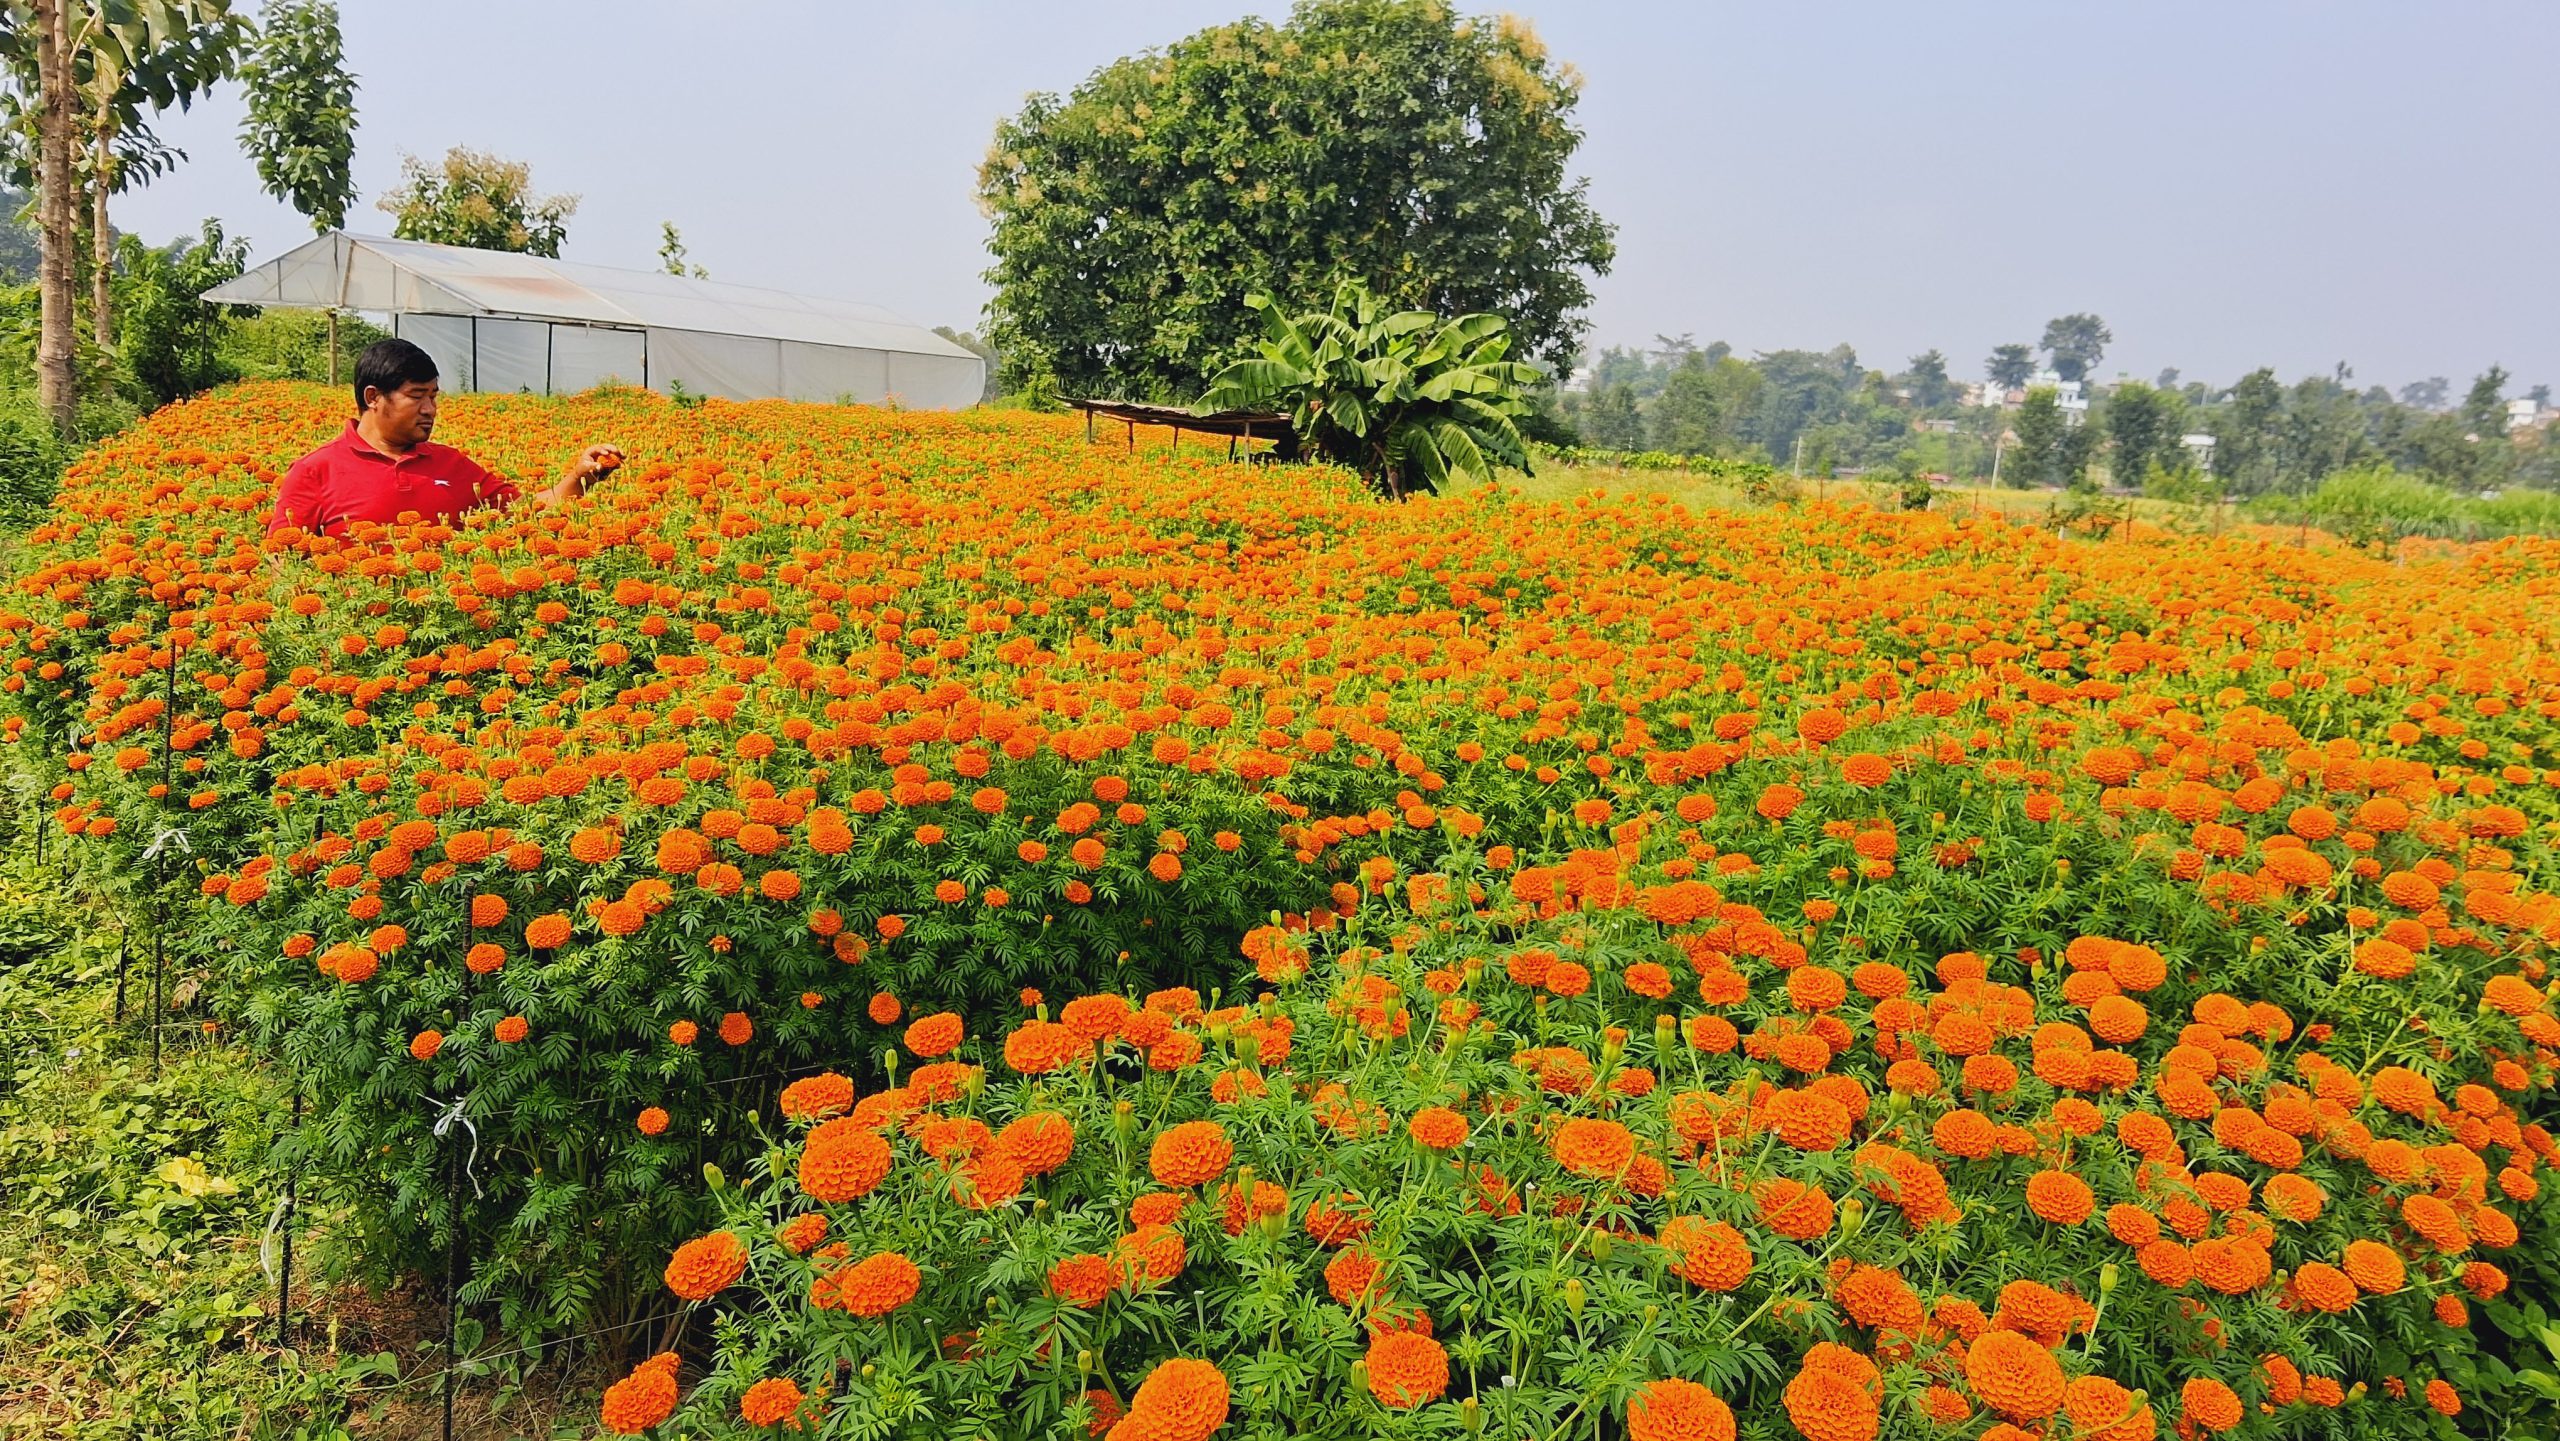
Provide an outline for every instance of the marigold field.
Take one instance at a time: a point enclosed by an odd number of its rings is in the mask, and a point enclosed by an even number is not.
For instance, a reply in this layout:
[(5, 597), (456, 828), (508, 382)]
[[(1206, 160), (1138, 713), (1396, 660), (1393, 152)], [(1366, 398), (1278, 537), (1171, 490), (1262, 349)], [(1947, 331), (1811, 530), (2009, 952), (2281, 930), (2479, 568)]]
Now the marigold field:
[(469, 1306), (533, 1341), (619, 1327), (635, 1363), (595, 1413), (610, 1433), (1024, 1438), (2090, 1438), (2555, 1434), (2550, 1094), (2560, 1042), (2545, 965), (2560, 936), (2560, 542), (2520, 541), (2377, 558), (2293, 537), (2081, 542), (1993, 521), (1817, 505), (1701, 515), (1657, 499), (1369, 501), (1350, 477), (1087, 441), (1069, 420), (592, 396), (451, 399), (440, 437), (523, 479), (596, 439), (635, 461), (583, 503), (329, 541), (261, 534), (281, 468), (344, 423), (339, 393), (253, 385), (171, 408), (77, 464), (54, 516), (20, 546), (0, 628), (9, 748), (87, 867), (310, 1104), (291, 1158), (361, 1220), (327, 1239), (348, 1274), (436, 1278), (459, 1237)]

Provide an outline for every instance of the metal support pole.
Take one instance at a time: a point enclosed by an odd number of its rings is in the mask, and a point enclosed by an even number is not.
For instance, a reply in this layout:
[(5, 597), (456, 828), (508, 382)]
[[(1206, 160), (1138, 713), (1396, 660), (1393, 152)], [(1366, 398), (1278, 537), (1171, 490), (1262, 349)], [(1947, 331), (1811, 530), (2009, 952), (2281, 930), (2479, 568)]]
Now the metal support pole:
[[(458, 1323), (461, 1301), (464, 1231), (463, 1221), (464, 1137), (468, 1125), (457, 1113), (455, 1125), (448, 1129), (448, 1211), (446, 1362), (442, 1391), (442, 1441), (452, 1441), (458, 1365)], [(465, 966), (461, 976), (461, 1002), (457, 1009), (457, 1031), (469, 1025), (474, 976)], [(468, 1103), (461, 1063), (457, 1058), (454, 1088), (457, 1107)], [(470, 932), (467, 887), (460, 888), (463, 915), (462, 942), (467, 945)]]
[[(168, 863), (162, 838), (154, 837), (154, 849), (162, 850), (162, 857), (154, 862), (155, 913), (154, 917), (152, 997), (148, 1023), (152, 1038), (152, 1070), (155, 1081), (161, 1073), (164, 1040), (163, 1009), (168, 898)], [(174, 725), (174, 689), (179, 650), (174, 619), (171, 614), (168, 660), (164, 673), (161, 802), (165, 810), (173, 779), (174, 753), (171, 743)]]
[(120, 931), (119, 950), (114, 1007), (114, 1024), (120, 1029), (125, 1019), (130, 935), (128, 926)]
[(303, 1098), (297, 1075), (293, 1084), (292, 1111), (295, 1149), (285, 1182), (277, 1302), (277, 1347), (289, 1350), (291, 1343), (291, 1306), (290, 1293), (292, 1277), (294, 1228), (300, 1155), (299, 1151)]

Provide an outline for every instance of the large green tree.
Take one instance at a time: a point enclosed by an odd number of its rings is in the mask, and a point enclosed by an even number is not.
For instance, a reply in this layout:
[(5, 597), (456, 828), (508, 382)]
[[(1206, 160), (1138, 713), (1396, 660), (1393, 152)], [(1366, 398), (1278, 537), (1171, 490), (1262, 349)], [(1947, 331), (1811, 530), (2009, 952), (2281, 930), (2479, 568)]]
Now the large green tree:
[(1690, 351), (1671, 375), (1651, 412), (1653, 448), (1683, 454), (1731, 454), (1747, 445), (1742, 435), (1756, 414), (1765, 379), (1760, 368), (1728, 354), (1710, 363), (1702, 352)]
[(1614, 258), (1612, 234), (1567, 168), (1581, 137), (1572, 120), (1581, 78), (1550, 55), (1524, 21), (1463, 19), (1435, 0), (1303, 0), (1283, 25), (1247, 18), (1105, 66), (1064, 99), (1042, 94), (1000, 126), (979, 176), (978, 197), (993, 221), (989, 337), (1016, 376), (1046, 372), (1066, 391), (1162, 398), (1194, 396), (1211, 370), (1243, 354), (1259, 329), (1245, 296), (1328, 294), (1340, 280), (1364, 280), (1384, 303), (1444, 314), (1488, 312), (1506, 316), (1523, 353), (1561, 370), (1573, 356), (1591, 276)]
[(1935, 348), (1910, 358), (1904, 379), (1912, 404), (1922, 409), (1934, 409), (1950, 403), (1955, 399), (1957, 388), (1949, 375), (1943, 353)]
[[(259, 35), (239, 67), (248, 103), (240, 137), (267, 193), (290, 204), (321, 234), (341, 227), (357, 192), (352, 173), (356, 122), (354, 77), (346, 71), (337, 8), (326, 0), (270, 0), (262, 13)], [(338, 310), (329, 309), (329, 382), (337, 380)]]
[(2005, 390), (2021, 387), (2032, 377), (2035, 369), (2032, 348), (2022, 342), (1996, 346), (1984, 364), (1986, 377), (1993, 385)]
[(2114, 338), (2101, 318), (2092, 313), (2077, 313), (2049, 320), (2040, 344), (2052, 369), (2065, 381), (2083, 381), (2102, 358), (2105, 347)]
[(183, 106), (228, 72), (244, 28), (225, 0), (0, 0), (0, 168), (13, 183), (32, 180), (37, 198), (39, 318), (35, 369), (39, 402), (62, 434), (70, 434), (77, 417), (76, 340), (77, 236), (84, 209), (94, 242), (92, 316), (102, 343), (112, 336), (107, 197), (133, 179), (156, 174), (182, 157), (150, 132), (147, 116), (174, 104)]
[(2154, 463), (2167, 468), (2175, 467), (2184, 406), (2175, 394), (2137, 382), (2128, 382), (2114, 388), (2104, 407), (2105, 436), (2111, 445), (2110, 468), (2115, 485), (2140, 488)]
[(529, 165), (456, 146), (434, 167), (414, 156), (403, 156), (402, 182), (376, 204), (395, 217), (395, 238), (493, 250), (513, 251), (556, 258), (579, 200), (575, 195), (540, 197), (533, 193)]
[(2036, 387), (2027, 393), (2011, 424), (2016, 440), (2001, 476), (2007, 484), (2022, 488), (2055, 483), (2061, 472), (2067, 422), (2059, 406), (2057, 393), (2052, 387)]

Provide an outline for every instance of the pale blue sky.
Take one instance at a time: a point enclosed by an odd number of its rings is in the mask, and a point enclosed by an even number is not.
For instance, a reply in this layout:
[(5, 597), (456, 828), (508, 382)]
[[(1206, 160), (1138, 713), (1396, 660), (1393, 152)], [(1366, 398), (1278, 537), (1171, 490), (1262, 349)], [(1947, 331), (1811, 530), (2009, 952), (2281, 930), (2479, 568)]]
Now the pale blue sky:
[[(2348, 360), (2360, 383), (2467, 377), (2497, 360), (2524, 385), (2560, 381), (2560, 4), (2547, 0), (2140, 0), (2136, 3), (1635, 3), (1631, 0), (1526, 0), (1513, 6), (1586, 75), (1580, 166), (1621, 247), (1591, 314), (1595, 346), (1687, 331), (1747, 350), (1852, 343), (1872, 366), (1936, 345), (1966, 377), (1996, 342), (2035, 339), (2049, 315), (2095, 309), (2118, 337), (2099, 373), (2149, 376), (2166, 364), (2217, 382), (2266, 363), (2288, 378)], [(358, 229), (388, 230), (372, 202), (394, 181), (402, 149), (433, 157), (461, 142), (532, 162), (539, 187), (583, 195), (565, 254), (596, 263), (651, 266), (664, 218), (717, 278), (875, 301), (927, 324), (976, 325), (986, 260), (971, 180), (995, 122), (1034, 90), (1066, 91), (1110, 59), (1246, 13), (1285, 14), (1285, 6), (1224, 0), (1078, 0), (1074, 3), (783, 4), (728, 0), (340, 0), (360, 92)], [(192, 163), (120, 203), (118, 223), (158, 241), (218, 214), (263, 257), (307, 234), (297, 216), (262, 195), (234, 140), (241, 102), (232, 87), (163, 127)]]

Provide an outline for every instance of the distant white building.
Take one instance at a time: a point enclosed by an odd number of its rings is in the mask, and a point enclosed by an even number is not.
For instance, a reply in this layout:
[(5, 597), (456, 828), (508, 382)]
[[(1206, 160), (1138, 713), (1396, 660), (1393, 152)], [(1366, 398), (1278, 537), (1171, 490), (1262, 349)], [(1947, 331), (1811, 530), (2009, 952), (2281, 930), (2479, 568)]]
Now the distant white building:
[(2029, 381), (2029, 388), (2050, 388), (2056, 392), (2057, 402), (2068, 425), (2078, 425), (2086, 420), (2089, 409), (2089, 401), (2081, 381), (2063, 379), (2057, 371), (2048, 368), (2037, 372)]
[(2213, 472), (2213, 459), (2217, 438), (2210, 433), (2188, 433), (2180, 437), (2181, 444), (2198, 470), (2208, 474)]
[(2544, 407), (2539, 401), (2529, 397), (2511, 399), (2507, 402), (2506, 431), (2510, 434), (2537, 428), (2555, 414), (2560, 413)]

